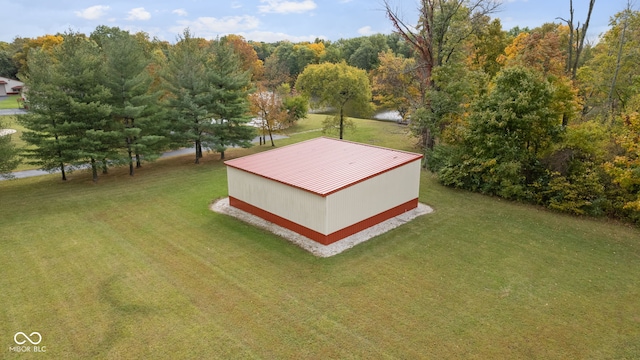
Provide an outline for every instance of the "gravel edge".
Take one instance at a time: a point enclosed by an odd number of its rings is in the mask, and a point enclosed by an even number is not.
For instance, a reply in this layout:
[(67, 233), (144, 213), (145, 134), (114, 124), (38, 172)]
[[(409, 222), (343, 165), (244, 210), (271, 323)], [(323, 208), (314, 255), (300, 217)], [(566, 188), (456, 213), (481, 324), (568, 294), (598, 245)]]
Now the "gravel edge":
[(385, 233), (422, 215), (428, 214), (434, 211), (431, 207), (425, 204), (419, 203), (417, 208), (380, 223), (329, 245), (322, 245), (306, 237), (246, 212), (230, 206), (228, 197), (214, 200), (210, 206), (210, 210), (231, 216), (245, 222), (264, 229), (293, 243), (308, 251), (314, 255), (320, 257), (328, 257), (336, 255), (342, 252), (381, 234)]

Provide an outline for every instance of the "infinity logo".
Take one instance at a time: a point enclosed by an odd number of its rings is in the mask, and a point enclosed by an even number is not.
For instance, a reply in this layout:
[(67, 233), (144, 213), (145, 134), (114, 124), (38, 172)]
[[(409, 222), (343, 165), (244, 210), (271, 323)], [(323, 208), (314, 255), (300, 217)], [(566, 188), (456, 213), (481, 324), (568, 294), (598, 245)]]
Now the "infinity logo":
[[(16, 344), (21, 345), (28, 341), (32, 344), (35, 345), (39, 344), (41, 342), (42, 338), (41, 334), (38, 332), (32, 332), (28, 337), (25, 333), (21, 332), (17, 332), (14, 336), (14, 340)], [(26, 340), (18, 341), (18, 335), (22, 335)], [(35, 335), (37, 335), (38, 339), (37, 341), (32, 340), (31, 337)]]

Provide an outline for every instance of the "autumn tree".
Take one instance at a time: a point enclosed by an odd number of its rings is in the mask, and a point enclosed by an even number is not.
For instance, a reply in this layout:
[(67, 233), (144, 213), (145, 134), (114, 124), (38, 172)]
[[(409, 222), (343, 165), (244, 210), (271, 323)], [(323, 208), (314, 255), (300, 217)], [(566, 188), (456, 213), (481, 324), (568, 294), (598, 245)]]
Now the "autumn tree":
[[(413, 26), (405, 22), (393, 8), (389, 1), (385, 0), (385, 10), (397, 33), (415, 50), (418, 63), (417, 72), (421, 80), (425, 85), (422, 100), (426, 113), (436, 114), (428, 96), (429, 92), (438, 91), (433, 75), (435, 69), (458, 58), (467, 40), (482, 28), (478, 25), (485, 22), (486, 16), (494, 12), (499, 8), (500, 2), (495, 0), (420, 0), (418, 25)], [(429, 149), (433, 148), (437, 134), (432, 131), (433, 127), (427, 124), (416, 129), (422, 145)], [(439, 124), (434, 128), (441, 128)]]
[(569, 30), (567, 26), (551, 23), (547, 23), (528, 32), (519, 33), (505, 49), (505, 55), (500, 57), (499, 61), (506, 67), (523, 66), (538, 72), (549, 81), (554, 88), (552, 105), (556, 113), (562, 114), (562, 126), (567, 126), (570, 121), (577, 118), (580, 105), (580, 101), (578, 97), (578, 89), (566, 70), (567, 54), (564, 44), (569, 36)]
[[(499, 19), (493, 19), (492, 21), (481, 28), (475, 35), (475, 39), (469, 43), (469, 56), (467, 60), (471, 69), (482, 71), (493, 78), (502, 67), (502, 65), (498, 60), (504, 52), (508, 43), (507, 34), (502, 30), (502, 26)], [(485, 17), (486, 21), (490, 18)]]
[(283, 128), (287, 122), (287, 113), (284, 107), (282, 98), (278, 93), (262, 88), (250, 95), (250, 104), (252, 113), (255, 114), (260, 122), (262, 130), (267, 132), (270, 138), (271, 145), (275, 146), (273, 138), (273, 133)]
[(264, 74), (264, 65), (263, 61), (259, 59), (257, 53), (252, 45), (249, 44), (242, 36), (231, 34), (225, 36), (220, 39), (221, 43), (230, 45), (241, 61), (241, 69), (244, 71), (249, 71), (251, 74), (251, 78), (254, 83), (261, 80)]
[(381, 108), (396, 110), (400, 115), (403, 121), (407, 121), (411, 111), (419, 106), (420, 96), (422, 83), (416, 75), (416, 64), (415, 59), (397, 56), (390, 51), (379, 53), (379, 67), (372, 72), (374, 100), (377, 101)]
[(550, 104), (552, 100), (552, 89), (546, 80), (530, 70), (520, 67), (514, 67), (503, 70), (496, 76), (494, 85), (489, 93), (475, 102), (469, 118), (468, 130), (464, 134), (461, 144), (451, 145), (442, 145), (435, 150), (434, 160), (430, 164), (431, 169), (437, 172), (441, 181), (445, 184), (509, 198), (523, 199), (527, 196), (528, 188), (543, 171), (540, 165), (539, 160), (558, 138), (561, 128), (557, 115), (553, 114)]
[(623, 191), (622, 196), (623, 200), (622, 209), (631, 214), (628, 216), (636, 221), (640, 221), (640, 95), (636, 94), (631, 101), (629, 109), (619, 117), (620, 123), (620, 129), (619, 133), (615, 135), (615, 141), (621, 150), (616, 156), (604, 165), (607, 172), (612, 178), (614, 183), (620, 187)]
[[(348, 65), (344, 62), (338, 64), (326, 63), (315, 65), (309, 65), (300, 75), (296, 83), (296, 89), (309, 98), (317, 106), (326, 106), (336, 110), (336, 122), (335, 126), (338, 130), (340, 140), (344, 137), (345, 117), (348, 113), (366, 112), (370, 110), (371, 89), (369, 79), (365, 71)], [(333, 127), (333, 123), (327, 123), (326, 129)]]
[(627, 8), (612, 17), (609, 30), (605, 32), (593, 49), (593, 57), (586, 62), (584, 66), (578, 69), (577, 77), (580, 83), (585, 103), (584, 113), (591, 118), (598, 118), (611, 124), (615, 118), (624, 111), (631, 98), (637, 93), (637, 79), (640, 74), (640, 69), (637, 65), (640, 61), (640, 54), (637, 50), (640, 46), (640, 12), (632, 10), (628, 5)]
[(62, 43), (63, 39), (63, 35), (46, 35), (31, 39), (25, 39), (19, 43), (22, 43), (21, 49), (15, 53), (13, 59), (16, 63), (18, 67), (18, 74), (26, 74), (28, 71), (28, 58), (31, 51), (37, 49), (45, 51), (50, 53), (53, 49), (53, 48)]

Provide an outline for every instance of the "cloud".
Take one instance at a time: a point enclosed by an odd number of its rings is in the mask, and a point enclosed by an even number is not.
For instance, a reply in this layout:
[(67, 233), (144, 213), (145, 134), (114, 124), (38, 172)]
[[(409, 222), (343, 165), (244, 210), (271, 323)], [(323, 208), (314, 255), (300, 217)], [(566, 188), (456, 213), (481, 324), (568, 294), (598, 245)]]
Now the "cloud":
[(279, 13), (283, 14), (290, 13), (301, 13), (313, 10), (317, 7), (316, 3), (312, 0), (295, 1), (279, 0), (260, 0), (261, 3), (265, 3), (268, 5), (262, 5), (258, 6), (259, 12), (264, 13)]
[(99, 5), (95, 5), (80, 11), (75, 11), (76, 16), (89, 20), (93, 20), (98, 19), (107, 13), (107, 12), (110, 8), (109, 6)]
[(132, 9), (128, 12), (129, 16), (125, 19), (128, 20), (148, 20), (151, 18), (151, 14), (142, 7), (138, 7), (140, 8), (134, 8)]
[(242, 8), (242, 4), (237, 1), (233, 1), (235, 2), (232, 2), (230, 6), (231, 6), (231, 8), (235, 9)]
[(184, 9), (180, 8), (181, 9), (176, 9), (171, 12), (180, 16), (188, 16), (188, 12)]
[(177, 33), (182, 33), (185, 28), (189, 28), (194, 36), (206, 38), (213, 38), (221, 34), (240, 33), (238, 32), (256, 29), (259, 25), (259, 21), (256, 17), (247, 15), (241, 16), (229, 16), (218, 19), (213, 17), (201, 17), (192, 21), (183, 20), (178, 22), (179, 26), (172, 27), (170, 31)]
[(376, 32), (372, 30), (371, 26), (366, 26), (362, 27), (357, 30), (358, 34), (365, 36), (367, 36), (375, 34)]

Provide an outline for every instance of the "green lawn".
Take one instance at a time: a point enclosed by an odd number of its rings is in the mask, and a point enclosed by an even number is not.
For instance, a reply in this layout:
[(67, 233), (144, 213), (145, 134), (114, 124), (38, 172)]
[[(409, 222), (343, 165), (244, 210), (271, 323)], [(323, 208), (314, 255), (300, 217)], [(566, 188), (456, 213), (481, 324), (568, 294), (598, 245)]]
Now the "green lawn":
[[(15, 143), (18, 148), (23, 148), (28, 145), (21, 139), (21, 135), (25, 128), (17, 122), (17, 116), (13, 115), (6, 115), (4, 116), (0, 116), (0, 121), (4, 126), (5, 128), (14, 129), (18, 131), (11, 135), (11, 141)], [(23, 162), (13, 171), (19, 171), (33, 169), (37, 168), (37, 166), (28, 164), (26, 159), (23, 159)]]
[(17, 100), (20, 96), (18, 95), (8, 95), (8, 96), (4, 98), (0, 98), (0, 109), (15, 109), (20, 108), (20, 105)]
[[(94, 184), (89, 173), (72, 173), (68, 182), (60, 182), (58, 175), (0, 182), (0, 358), (137, 358), (150, 359), (205, 358), (326, 359), (435, 358), (517, 359), (640, 358), (640, 230), (616, 223), (565, 216), (532, 207), (439, 186), (429, 173), (422, 174), (420, 200), (437, 210), (334, 257), (319, 259), (278, 237), (207, 209), (212, 200), (226, 196), (226, 173), (218, 154), (208, 154), (201, 165), (192, 165), (192, 155), (148, 164), (131, 179), (124, 168), (115, 170)], [(414, 141), (405, 135), (406, 129), (389, 122), (359, 121), (359, 129), (346, 139), (410, 149)], [(40, 332), (47, 354), (12, 354), (7, 350), (17, 332)], [(310, 131), (276, 143), (280, 145), (320, 135)], [(229, 158), (269, 148), (229, 150)], [(297, 130), (312, 130), (318, 117), (300, 123)]]

